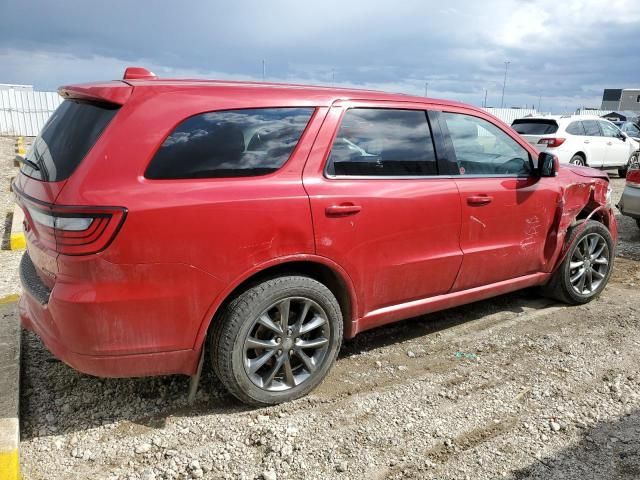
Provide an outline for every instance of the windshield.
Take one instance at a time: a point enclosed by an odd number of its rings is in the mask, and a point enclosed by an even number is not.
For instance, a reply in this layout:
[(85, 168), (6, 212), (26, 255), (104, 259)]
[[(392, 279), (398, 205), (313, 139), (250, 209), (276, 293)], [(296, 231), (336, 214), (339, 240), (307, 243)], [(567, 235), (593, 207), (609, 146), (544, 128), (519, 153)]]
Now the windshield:
[(67, 179), (74, 171), (97, 140), (102, 132), (118, 111), (119, 106), (115, 105), (84, 102), (73, 100), (65, 100), (51, 116), (27, 153), (21, 168), (22, 173), (38, 180), (54, 182)]

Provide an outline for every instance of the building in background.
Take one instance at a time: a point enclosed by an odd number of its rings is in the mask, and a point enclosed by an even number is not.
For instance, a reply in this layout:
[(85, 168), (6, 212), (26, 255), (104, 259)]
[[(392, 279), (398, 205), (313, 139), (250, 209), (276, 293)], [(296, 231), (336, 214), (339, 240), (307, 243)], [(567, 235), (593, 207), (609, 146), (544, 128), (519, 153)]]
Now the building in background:
[(601, 106), (601, 110), (616, 111), (640, 111), (640, 88), (636, 89), (605, 89), (603, 93), (603, 97)]

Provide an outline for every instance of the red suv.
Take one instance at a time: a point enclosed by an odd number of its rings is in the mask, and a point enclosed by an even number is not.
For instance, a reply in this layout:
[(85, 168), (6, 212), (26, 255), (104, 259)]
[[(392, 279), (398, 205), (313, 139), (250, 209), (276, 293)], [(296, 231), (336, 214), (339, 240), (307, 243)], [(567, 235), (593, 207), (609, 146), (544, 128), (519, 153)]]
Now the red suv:
[(538, 152), (506, 125), (480, 109), (454, 102), (361, 90), (237, 82), (158, 79), (145, 69), (131, 68), (121, 81), (67, 86), (58, 90), (65, 100), (49, 120), (24, 160), (13, 188), (25, 213), (28, 250), (19, 266), (24, 292), (19, 305), (23, 326), (36, 332), (55, 356), (80, 371), (99, 376), (195, 375), (206, 343), (214, 372), (233, 395), (250, 404), (272, 404), (300, 397), (318, 385), (333, 364), (343, 339), (381, 325), (532, 286), (543, 286), (548, 293), (571, 304), (585, 303), (602, 291), (612, 271), (617, 228), (609, 202), (608, 175), (589, 168), (559, 165), (555, 156)]

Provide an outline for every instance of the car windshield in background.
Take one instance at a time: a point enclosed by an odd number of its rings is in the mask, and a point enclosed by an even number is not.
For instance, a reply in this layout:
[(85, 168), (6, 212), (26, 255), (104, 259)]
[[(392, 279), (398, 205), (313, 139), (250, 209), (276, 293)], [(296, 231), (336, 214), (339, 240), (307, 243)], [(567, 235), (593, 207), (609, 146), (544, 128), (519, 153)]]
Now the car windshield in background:
[(274, 172), (286, 162), (295, 147), (313, 112), (313, 108), (261, 108), (259, 109), (231, 110), (205, 113), (191, 117), (181, 122), (163, 143), (147, 169), (145, 176), (151, 179), (173, 179), (238, 177), (262, 175)]
[(67, 179), (74, 171), (97, 140), (102, 132), (117, 113), (119, 106), (110, 104), (103, 104), (84, 102), (73, 100), (65, 100), (49, 119), (27, 153), (21, 168), (22, 173), (38, 180), (54, 182)]
[(524, 119), (513, 121), (512, 128), (522, 135), (546, 135), (556, 133), (558, 126), (554, 120), (544, 120)]

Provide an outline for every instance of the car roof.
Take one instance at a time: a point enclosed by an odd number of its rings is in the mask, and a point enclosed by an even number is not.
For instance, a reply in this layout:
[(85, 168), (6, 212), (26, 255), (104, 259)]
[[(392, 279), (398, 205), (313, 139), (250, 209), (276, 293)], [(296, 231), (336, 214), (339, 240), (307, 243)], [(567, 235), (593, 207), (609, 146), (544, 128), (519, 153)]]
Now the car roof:
[(343, 87), (267, 82), (220, 80), (156, 78), (158, 79), (146, 79), (124, 80), (135, 88), (151, 88), (174, 87), (182, 89), (219, 90), (229, 89), (236, 90), (244, 90), (247, 94), (256, 96), (267, 95), (275, 90), (281, 95), (289, 96), (292, 98), (304, 96), (306, 98), (312, 97), (327, 103), (342, 99), (361, 100), (378, 100), (427, 103), (456, 106), (480, 111), (480, 109), (464, 103), (454, 101), (417, 96), (401, 93), (394, 93), (371, 89), (349, 88)]

